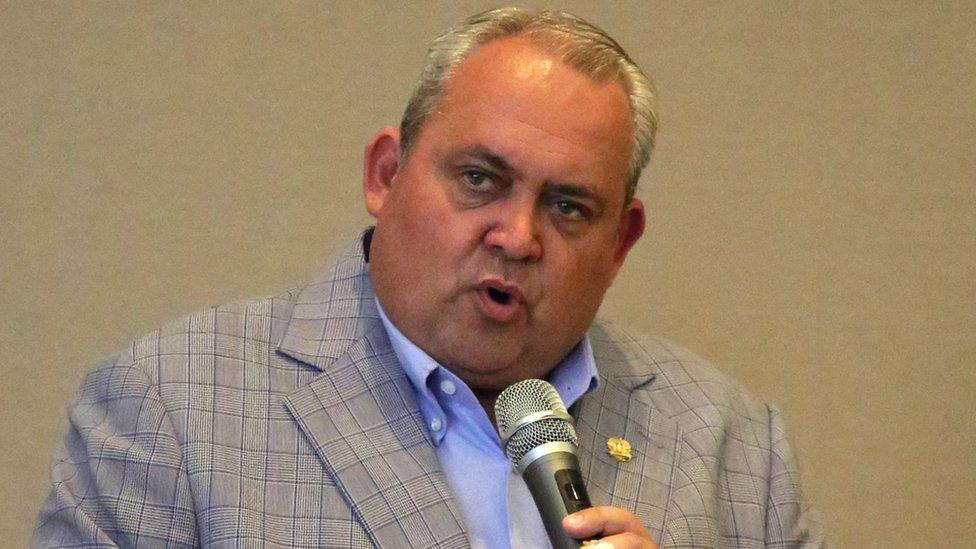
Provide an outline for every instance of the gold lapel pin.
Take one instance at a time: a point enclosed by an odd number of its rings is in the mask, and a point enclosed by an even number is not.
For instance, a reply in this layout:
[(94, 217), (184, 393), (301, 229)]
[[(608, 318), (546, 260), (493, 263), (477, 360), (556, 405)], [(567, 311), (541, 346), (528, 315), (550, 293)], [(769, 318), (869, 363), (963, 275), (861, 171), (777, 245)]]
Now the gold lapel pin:
[(614, 437), (610, 437), (607, 442), (608, 453), (613, 457), (619, 461), (624, 462), (628, 461), (632, 458), (631, 445), (628, 441), (622, 438)]

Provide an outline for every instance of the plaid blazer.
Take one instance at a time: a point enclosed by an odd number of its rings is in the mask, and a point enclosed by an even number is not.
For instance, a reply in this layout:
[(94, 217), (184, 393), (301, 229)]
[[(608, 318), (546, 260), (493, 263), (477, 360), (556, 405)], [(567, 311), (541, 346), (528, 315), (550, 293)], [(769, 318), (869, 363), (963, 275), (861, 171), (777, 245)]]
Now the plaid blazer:
[[(41, 512), (32, 545), (42, 547), (467, 547), (461, 514), (443, 474), (412, 389), (395, 356), (377, 313), (362, 244), (357, 242), (321, 279), (304, 288), (272, 298), (222, 306), (181, 319), (133, 342), (123, 353), (91, 370), (70, 412), (70, 430), (52, 465), (53, 488)], [(638, 336), (599, 321), (590, 332), (601, 383), (574, 408), (580, 440), (580, 461), (593, 503), (619, 506), (635, 511), (662, 547), (789, 547), (821, 544), (821, 530), (800, 498), (797, 475), (777, 410), (754, 402), (738, 386), (694, 356), (670, 343)], [(631, 442), (634, 459), (620, 463), (607, 454), (606, 441), (615, 435)]]

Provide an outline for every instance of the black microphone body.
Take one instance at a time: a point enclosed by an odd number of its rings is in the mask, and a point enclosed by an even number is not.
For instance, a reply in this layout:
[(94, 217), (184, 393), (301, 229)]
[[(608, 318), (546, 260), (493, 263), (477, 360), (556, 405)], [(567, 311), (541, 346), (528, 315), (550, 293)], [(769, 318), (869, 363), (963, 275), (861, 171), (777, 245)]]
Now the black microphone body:
[(557, 450), (539, 457), (525, 468), (522, 474), (539, 510), (548, 535), (555, 549), (575, 549), (581, 546), (580, 541), (568, 535), (562, 526), (562, 519), (567, 515), (591, 506), (580, 471), (579, 462), (575, 452)]
[(582, 476), (576, 451), (577, 439), (571, 418), (555, 389), (545, 381), (531, 379), (516, 383), (503, 392), (496, 403), (496, 417), (507, 455), (522, 475), (537, 506), (551, 543), (555, 549), (578, 549), (582, 543), (563, 530), (562, 520), (567, 515), (591, 506)]

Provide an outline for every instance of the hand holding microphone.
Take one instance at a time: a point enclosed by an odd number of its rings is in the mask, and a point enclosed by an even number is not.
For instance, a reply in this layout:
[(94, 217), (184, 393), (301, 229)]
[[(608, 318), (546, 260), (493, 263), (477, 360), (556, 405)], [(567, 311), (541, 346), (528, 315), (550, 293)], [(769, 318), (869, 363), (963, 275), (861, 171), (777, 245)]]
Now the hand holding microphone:
[(572, 419), (555, 388), (547, 382), (539, 379), (528, 379), (511, 385), (500, 394), (495, 405), (496, 422), (507, 456), (523, 477), (538, 508), (551, 543), (555, 549), (580, 548), (582, 543), (575, 537), (607, 536), (594, 546), (604, 546), (603, 542), (612, 543), (611, 547), (656, 547), (640, 520), (628, 510), (612, 507), (592, 507), (581, 475), (577, 453), (578, 440)]

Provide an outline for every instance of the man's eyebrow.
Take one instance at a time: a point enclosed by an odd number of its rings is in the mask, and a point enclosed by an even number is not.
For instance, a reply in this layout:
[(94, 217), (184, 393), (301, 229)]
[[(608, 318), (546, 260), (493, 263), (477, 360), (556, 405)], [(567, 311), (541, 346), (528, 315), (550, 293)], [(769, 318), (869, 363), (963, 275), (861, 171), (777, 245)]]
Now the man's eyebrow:
[(606, 200), (603, 196), (584, 185), (570, 183), (552, 182), (546, 182), (543, 188), (543, 193), (571, 197), (580, 198), (593, 201), (598, 207), (602, 208), (605, 204)]
[(505, 159), (483, 146), (473, 146), (460, 149), (448, 155), (455, 160), (466, 157), (478, 159), (487, 163), (494, 169), (500, 172), (510, 173), (515, 170)]

